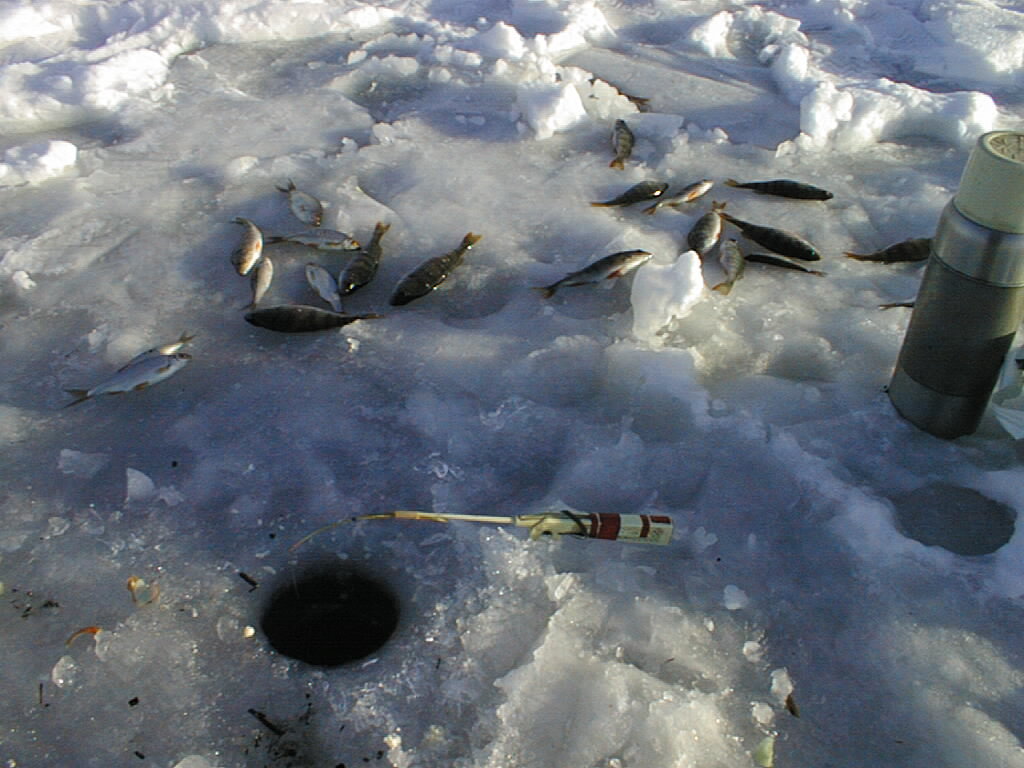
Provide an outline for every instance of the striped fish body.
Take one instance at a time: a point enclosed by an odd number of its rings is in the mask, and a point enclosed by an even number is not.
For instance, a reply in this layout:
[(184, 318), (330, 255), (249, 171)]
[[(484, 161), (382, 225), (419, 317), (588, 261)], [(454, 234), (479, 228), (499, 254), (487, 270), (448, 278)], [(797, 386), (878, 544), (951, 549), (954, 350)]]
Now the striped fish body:
[(754, 224), (740, 220), (728, 214), (722, 213), (721, 216), (727, 221), (740, 229), (745, 237), (779, 254), (806, 261), (816, 261), (821, 259), (820, 255), (812, 244), (792, 232)]
[(591, 205), (595, 207), (605, 207), (624, 206), (656, 198), (662, 195), (667, 188), (669, 184), (660, 182), (644, 181), (631, 187), (621, 194), (610, 200), (601, 202), (592, 202)]
[(559, 288), (564, 287), (586, 285), (620, 277), (634, 270), (651, 259), (652, 253), (637, 249), (619, 252), (604, 257), (582, 269), (567, 275), (549, 286), (536, 288), (544, 298), (551, 298)]
[(931, 247), (931, 238), (917, 238), (899, 242), (878, 251), (866, 254), (860, 254), (845, 252), (845, 256), (857, 260), (889, 264), (893, 263), (921, 261), (929, 258)]
[(825, 201), (833, 198), (833, 194), (819, 187), (788, 179), (781, 179), (758, 182), (750, 182), (742, 183), (728, 178), (724, 184), (733, 187), (745, 189), (761, 194), (784, 197), (792, 199), (813, 200)]
[(630, 157), (635, 143), (635, 137), (624, 120), (619, 119), (615, 121), (612, 136), (612, 146), (615, 156), (608, 166), (617, 169), (623, 169), (625, 161)]
[(671, 195), (662, 195), (655, 204), (643, 210), (645, 214), (652, 215), (663, 206), (677, 207), (697, 199), (708, 192), (712, 187), (714, 182), (710, 179), (704, 179), (687, 186), (678, 192)]
[(713, 202), (711, 211), (705, 214), (698, 219), (688, 233), (687, 238), (688, 247), (697, 252), (702, 259), (710, 252), (721, 237), (722, 229), (722, 216), (721, 211), (725, 208), (725, 203)]
[(76, 398), (64, 407), (69, 407), (102, 394), (119, 394), (131, 391), (140, 391), (169, 377), (185, 366), (192, 359), (190, 354), (180, 352), (176, 352), (168, 355), (157, 355), (142, 358), (126, 366), (102, 383), (89, 389), (68, 389), (67, 392)]
[(347, 295), (370, 282), (376, 274), (382, 254), (381, 238), (390, 229), (390, 225), (379, 221), (375, 227), (372, 237), (369, 243), (350, 263), (339, 276), (338, 281), (339, 292), (343, 295)]
[(348, 251), (360, 249), (360, 243), (348, 234), (337, 230), (322, 228), (315, 228), (307, 231), (285, 236), (270, 236), (265, 239), (266, 243), (271, 244), (283, 242), (287, 242), (314, 248), (323, 251)]
[(306, 305), (276, 305), (247, 312), (244, 319), (253, 325), (270, 330), (286, 333), (298, 333), (319, 331), (342, 327), (358, 320), (381, 318), (379, 314), (344, 314)]
[(723, 243), (719, 257), (719, 262), (725, 273), (726, 279), (711, 289), (726, 295), (730, 293), (733, 286), (743, 275), (745, 267), (745, 259), (735, 239), (729, 239)]
[(251, 285), (252, 299), (250, 307), (255, 307), (263, 298), (269, 289), (273, 279), (274, 269), (273, 263), (268, 256), (264, 256), (254, 272), (252, 274)]
[(473, 233), (468, 233), (457, 248), (443, 255), (429, 259), (414, 270), (401, 280), (390, 298), (390, 305), (395, 306), (404, 305), (431, 292), (441, 285), (453, 270), (461, 264), (465, 254), (482, 237)]

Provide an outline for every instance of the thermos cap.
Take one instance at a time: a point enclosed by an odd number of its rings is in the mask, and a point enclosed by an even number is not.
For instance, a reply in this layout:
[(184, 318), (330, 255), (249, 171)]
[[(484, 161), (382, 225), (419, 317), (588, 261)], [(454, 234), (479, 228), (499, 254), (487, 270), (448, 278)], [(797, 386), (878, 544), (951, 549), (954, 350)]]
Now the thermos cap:
[(983, 226), (1007, 233), (1024, 234), (1024, 133), (1012, 131), (994, 131), (982, 135), (971, 152), (962, 176), (959, 189), (954, 197), (954, 204), (964, 216)]

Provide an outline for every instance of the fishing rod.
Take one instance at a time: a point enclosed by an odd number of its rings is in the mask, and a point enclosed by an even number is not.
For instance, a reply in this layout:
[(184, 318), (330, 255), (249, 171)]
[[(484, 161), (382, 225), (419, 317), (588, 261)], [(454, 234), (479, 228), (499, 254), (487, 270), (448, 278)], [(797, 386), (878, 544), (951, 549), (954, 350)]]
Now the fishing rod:
[(666, 545), (672, 539), (673, 527), (672, 519), (665, 515), (601, 513), (586, 513), (564, 509), (555, 511), (509, 516), (444, 513), (410, 510), (401, 510), (357, 516), (326, 525), (305, 536), (290, 548), (294, 550), (318, 535), (347, 523), (368, 520), (422, 520), (445, 523), (452, 522), (472, 522), (499, 525), (512, 525), (528, 529), (531, 541), (547, 535), (557, 538), (564, 535), (607, 540)]

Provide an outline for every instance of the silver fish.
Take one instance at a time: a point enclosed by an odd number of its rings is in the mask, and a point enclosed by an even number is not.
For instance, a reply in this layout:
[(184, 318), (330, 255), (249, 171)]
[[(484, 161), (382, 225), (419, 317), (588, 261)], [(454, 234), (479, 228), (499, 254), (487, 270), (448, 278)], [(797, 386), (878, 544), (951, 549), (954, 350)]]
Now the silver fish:
[(675, 194), (669, 195), (662, 195), (653, 205), (643, 209), (643, 213), (652, 215), (663, 206), (668, 206), (677, 208), (681, 205), (685, 203), (691, 202), (705, 194), (710, 190), (714, 183), (711, 179), (703, 179), (687, 186)]
[(318, 228), (322, 222), (323, 211), (322, 203), (314, 197), (297, 189), (294, 183), (289, 178), (287, 187), (277, 186), (278, 190), (288, 195), (290, 209), (299, 220)]
[(117, 371), (121, 372), (147, 358), (171, 355), (179, 351), (195, 337), (184, 331), (176, 341), (171, 342), (151, 348), (140, 353), (134, 357)]
[(753, 224), (736, 218), (728, 214), (722, 213), (721, 217), (741, 230), (745, 237), (779, 254), (806, 261), (816, 261), (821, 259), (820, 255), (813, 245), (799, 236), (789, 231)]
[(551, 285), (534, 288), (545, 298), (551, 298), (559, 288), (597, 283), (605, 280), (618, 278), (634, 270), (652, 258), (652, 254), (646, 251), (637, 249), (618, 252), (602, 258), (582, 269), (567, 275)]
[(590, 203), (595, 207), (605, 207), (624, 206), (660, 197), (668, 187), (667, 183), (644, 181), (634, 185), (619, 195), (607, 201)]
[(360, 243), (347, 233), (325, 228), (316, 228), (294, 234), (282, 236), (270, 236), (265, 238), (265, 242), (269, 244), (287, 242), (314, 248), (323, 251), (345, 251), (356, 250), (360, 249)]
[(464, 256), (482, 237), (471, 232), (466, 234), (457, 248), (443, 255), (429, 259), (400, 281), (390, 299), (390, 304), (394, 306), (404, 305), (435, 290), (463, 260)]
[(722, 245), (719, 255), (719, 261), (725, 273), (725, 280), (712, 287), (712, 289), (726, 295), (730, 293), (733, 286), (743, 275), (745, 267), (745, 259), (735, 239), (727, 239)]
[(891, 263), (921, 261), (928, 259), (931, 247), (931, 238), (917, 238), (899, 242), (878, 251), (866, 254), (859, 254), (845, 251), (844, 255), (855, 260), (868, 261), (887, 264)]
[(635, 137), (624, 120), (619, 119), (615, 121), (612, 137), (612, 147), (615, 154), (614, 159), (610, 162), (609, 167), (619, 169), (623, 169), (625, 160), (629, 158), (632, 152), (635, 142)]
[(168, 355), (157, 355), (143, 358), (119, 371), (111, 377), (90, 389), (66, 389), (67, 393), (73, 395), (75, 399), (63, 407), (70, 407), (102, 394), (117, 394), (144, 389), (169, 377), (186, 365), (193, 358), (188, 353), (176, 352)]
[(249, 273), (261, 258), (264, 239), (260, 230), (251, 220), (241, 217), (237, 217), (232, 221), (244, 227), (242, 241), (232, 253), (231, 260), (239, 275), (243, 276)]
[(390, 224), (377, 222), (370, 242), (350, 263), (340, 275), (338, 281), (339, 292), (343, 295), (347, 295), (370, 282), (376, 274), (382, 254), (382, 248), (380, 242), (383, 236), (390, 229)]
[(382, 315), (372, 313), (362, 314), (344, 314), (306, 305), (276, 305), (247, 312), (243, 318), (252, 325), (280, 332), (291, 333), (312, 332), (342, 327), (358, 320), (382, 318)]
[(336, 280), (327, 269), (317, 264), (311, 262), (306, 264), (305, 273), (307, 281), (320, 297), (329, 304), (335, 312), (341, 312), (341, 301)]
[(272, 260), (268, 256), (264, 256), (255, 270), (252, 274), (251, 282), (252, 296), (252, 300), (249, 306), (251, 308), (256, 306), (263, 298), (269, 289), (273, 279), (274, 267)]
[(758, 182), (750, 182), (742, 183), (728, 178), (724, 183), (728, 186), (750, 190), (758, 193), (796, 199), (825, 201), (833, 198), (833, 193), (812, 185), (787, 179), (780, 179)]
[(723, 226), (721, 212), (725, 207), (726, 203), (712, 202), (711, 211), (701, 216), (694, 224), (687, 236), (687, 243), (690, 249), (695, 250), (702, 259), (711, 251), (721, 236)]

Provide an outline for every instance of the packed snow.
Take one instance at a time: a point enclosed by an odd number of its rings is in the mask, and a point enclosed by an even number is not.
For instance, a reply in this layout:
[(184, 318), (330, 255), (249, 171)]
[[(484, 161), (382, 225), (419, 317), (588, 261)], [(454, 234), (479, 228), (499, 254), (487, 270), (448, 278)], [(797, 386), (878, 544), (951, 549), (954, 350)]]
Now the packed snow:
[[(765, 2), (576, 0), (317, 2), (275, 0), (55, 0), (0, 7), (0, 392), (0, 634), (3, 638), (0, 762), (4, 767), (146, 765), (186, 768), (383, 765), (398, 768), (668, 768), (672, 766), (1024, 766), (1024, 536), (1013, 524), (1024, 506), (1019, 373), (1009, 366), (999, 401), (1012, 434), (990, 413), (973, 436), (941, 441), (899, 418), (885, 393), (911, 310), (878, 306), (913, 298), (923, 265), (862, 263), (842, 256), (931, 235), (980, 134), (1024, 127), (1024, 15), (1016, 5), (979, 0)], [(290, 182), (325, 205), (322, 226), (368, 242), (376, 222), (390, 223), (374, 281), (341, 300), (346, 312), (384, 315), (313, 333), (278, 333), (245, 322), (253, 290), (231, 261), (248, 218), (268, 237), (304, 231), (281, 190)], [(375, 653), (339, 667), (314, 666), (275, 652), (260, 624), (269, 601), (312, 571), (351, 568), (394, 592), (398, 628)], [(716, 258), (689, 250), (686, 233), (715, 200), (737, 217), (800, 233), (822, 252), (818, 275), (751, 262), (728, 296), (709, 289), (723, 278)], [(676, 534), (668, 546), (567, 536), (534, 540), (515, 525), (379, 519), (329, 524), (392, 510), (508, 517), (557, 510), (671, 517)], [(274, 278), (259, 306), (302, 304), (329, 309), (304, 278), (309, 261), (338, 274), (354, 253), (265, 243)], [(483, 236), (438, 288), (405, 307), (388, 304), (397, 282), (425, 260), (453, 250), (468, 232)], [(670, 182), (670, 192), (705, 177), (716, 181), (706, 196), (644, 216), (640, 207), (592, 208), (643, 180)], [(565, 286), (548, 300), (535, 291), (610, 254), (633, 248), (654, 254), (634, 272), (593, 285)], [(724, 185), (726, 180), (795, 179), (833, 192), (827, 202), (776, 198)], [(136, 389), (140, 352), (177, 344), (192, 359), (167, 378)], [(614, 121), (625, 120), (636, 140), (623, 170), (610, 168)], [(71, 393), (105, 383), (114, 388), (70, 407)]]

